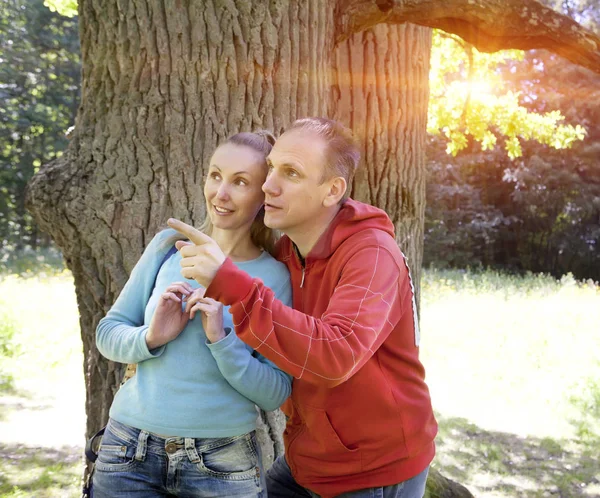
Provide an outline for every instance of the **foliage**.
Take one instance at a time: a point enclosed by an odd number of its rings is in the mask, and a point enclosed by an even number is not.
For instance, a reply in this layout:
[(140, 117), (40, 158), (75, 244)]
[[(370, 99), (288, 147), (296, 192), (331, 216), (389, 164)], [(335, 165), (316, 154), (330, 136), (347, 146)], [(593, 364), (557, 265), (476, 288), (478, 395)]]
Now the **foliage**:
[(77, 8), (78, 3), (77, 0), (44, 0), (44, 5), (49, 8), (53, 12), (57, 12), (61, 15), (68, 17), (72, 17), (76, 16), (78, 11)]
[(47, 236), (40, 234), (24, 206), (24, 194), (27, 182), (42, 164), (60, 156), (67, 143), (65, 132), (73, 123), (78, 101), (80, 69), (77, 20), (65, 18), (47, 9), (41, 0), (11, 0), (4, 2), (0, 15), (0, 240), (0, 256), (29, 247), (47, 246), (50, 242)]
[(540, 0), (541, 3), (559, 12), (572, 18), (577, 22), (586, 28), (600, 34), (600, 10), (598, 6), (597, 0)]
[(580, 125), (563, 125), (564, 116), (556, 110), (541, 113), (533, 112), (520, 104), (520, 92), (505, 89), (499, 65), (508, 61), (523, 59), (523, 51), (507, 50), (491, 54), (482, 53), (457, 37), (434, 30), (430, 77), (430, 96), (427, 128), (429, 133), (435, 135), (442, 133), (447, 139), (447, 152), (454, 156), (468, 146), (469, 138), (478, 142), (484, 151), (493, 149), (500, 136), (509, 157), (513, 159), (522, 155), (521, 144), (523, 140), (534, 140), (558, 149), (571, 147), (574, 141), (584, 139), (585, 129)]
[(35, 251), (30, 248), (26, 248), (20, 251), (5, 253), (0, 259), (0, 277), (7, 275), (18, 275), (24, 278), (33, 277), (41, 275), (55, 275), (61, 273), (65, 270), (65, 264), (61, 253), (55, 247), (51, 246), (47, 248), (39, 248)]
[(445, 145), (441, 137), (431, 137), (428, 146), (428, 174), (424, 262), (442, 267), (499, 267), (520, 271), (549, 272), (556, 276), (571, 272), (577, 277), (600, 280), (600, 162), (600, 105), (600, 77), (545, 52), (531, 51), (520, 61), (513, 61), (502, 70), (505, 84), (522, 95), (523, 105), (533, 112), (544, 112), (548, 109), (559, 109), (569, 120), (585, 124), (588, 130), (586, 140), (575, 143), (570, 150), (556, 150), (532, 141), (523, 142), (523, 157), (510, 161), (500, 150), (484, 151), (472, 139), (465, 150), (454, 159), (444, 152)]

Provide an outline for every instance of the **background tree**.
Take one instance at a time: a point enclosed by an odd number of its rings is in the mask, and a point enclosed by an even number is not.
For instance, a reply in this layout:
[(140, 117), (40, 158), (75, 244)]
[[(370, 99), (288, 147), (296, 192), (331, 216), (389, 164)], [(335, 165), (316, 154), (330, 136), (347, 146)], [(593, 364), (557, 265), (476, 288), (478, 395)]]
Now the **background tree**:
[[(362, 141), (365, 163), (354, 188), (355, 196), (385, 208), (397, 228), (398, 241), (408, 256), (418, 281), (422, 250), (425, 177), (424, 161), (430, 46), (430, 30), (406, 23), (437, 27), (459, 35), (482, 50), (547, 47), (578, 63), (600, 71), (599, 40), (572, 22), (533, 2), (492, 1), (402, 2), (295, 0), (276, 2), (242, 0), (227, 2), (173, 2), (131, 0), (127, 2), (83, 0), (78, 4), (82, 59), (82, 103), (67, 153), (43, 167), (30, 184), (27, 204), (42, 227), (52, 234), (75, 278), (86, 364), (88, 434), (106, 422), (111, 399), (121, 376), (121, 366), (102, 360), (94, 346), (94, 328), (122, 287), (144, 246), (170, 215), (196, 224), (204, 215), (204, 202), (200, 193), (207, 160), (217, 144), (238, 130), (267, 127), (279, 132), (298, 116), (329, 115), (354, 127)], [(376, 26), (381, 23), (401, 25), (392, 27)]]
[(30, 214), (25, 209), (25, 192), (26, 184), (40, 166), (60, 156), (67, 143), (66, 130), (73, 123), (79, 99), (78, 92), (80, 75), (77, 22), (49, 11), (41, 1), (12, 0), (4, 3), (0, 13), (0, 114), (0, 260), (12, 259), (26, 248), (34, 249), (49, 245), (50, 239), (46, 234), (40, 233)]
[(546, 272), (558, 277), (570, 272), (578, 278), (600, 280), (600, 136), (599, 75), (573, 64), (547, 51), (529, 51), (521, 60), (507, 60), (495, 69), (513, 95), (519, 95), (519, 107), (530, 113), (562, 112), (567, 122), (580, 123), (586, 127), (586, 140), (574, 142), (571, 150), (555, 150), (532, 140), (522, 142), (522, 157), (512, 160), (497, 150), (487, 151), (471, 137), (465, 145), (466, 149), (453, 160), (443, 150), (444, 145), (440, 139), (431, 138), (428, 143), (428, 170), (425, 242), (425, 264), (441, 267), (489, 266), (510, 271)]

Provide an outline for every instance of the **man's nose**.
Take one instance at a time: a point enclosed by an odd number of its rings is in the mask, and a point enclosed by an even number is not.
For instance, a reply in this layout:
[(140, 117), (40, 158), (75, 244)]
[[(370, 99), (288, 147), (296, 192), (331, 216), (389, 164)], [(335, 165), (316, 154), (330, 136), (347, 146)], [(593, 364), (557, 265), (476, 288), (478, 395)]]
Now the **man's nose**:
[(280, 191), (275, 178), (275, 174), (272, 172), (268, 174), (268, 175), (265, 181), (262, 186), (262, 189), (264, 193), (270, 196), (275, 196), (279, 195)]

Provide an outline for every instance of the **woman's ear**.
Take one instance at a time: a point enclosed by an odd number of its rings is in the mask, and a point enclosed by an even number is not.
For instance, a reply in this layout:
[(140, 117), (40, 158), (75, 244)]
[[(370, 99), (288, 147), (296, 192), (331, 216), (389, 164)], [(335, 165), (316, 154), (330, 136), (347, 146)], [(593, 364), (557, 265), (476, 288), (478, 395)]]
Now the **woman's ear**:
[(330, 184), (329, 189), (326, 196), (323, 201), (324, 207), (330, 207), (338, 204), (345, 194), (347, 189), (347, 185), (346, 180), (342, 177), (337, 176), (330, 180)]

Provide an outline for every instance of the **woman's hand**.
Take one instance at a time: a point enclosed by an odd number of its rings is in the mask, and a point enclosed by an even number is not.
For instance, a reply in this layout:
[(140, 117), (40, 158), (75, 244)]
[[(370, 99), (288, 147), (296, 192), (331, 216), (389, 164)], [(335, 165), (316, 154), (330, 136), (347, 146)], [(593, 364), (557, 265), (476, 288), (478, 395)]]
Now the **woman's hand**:
[(183, 310), (182, 303), (194, 290), (189, 283), (183, 282), (178, 282), (172, 284), (167, 287), (164, 293), (160, 296), (158, 304), (153, 316), (148, 330), (146, 334), (146, 342), (149, 350), (154, 349), (163, 345), (175, 339), (184, 329), (189, 319), (188, 313)]
[(186, 306), (186, 312), (190, 314), (190, 319), (194, 318), (196, 312), (201, 312), (201, 318), (207, 339), (212, 343), (217, 342), (227, 336), (223, 327), (223, 304), (211, 298), (204, 297), (204, 289), (196, 289), (192, 295), (188, 299)]

